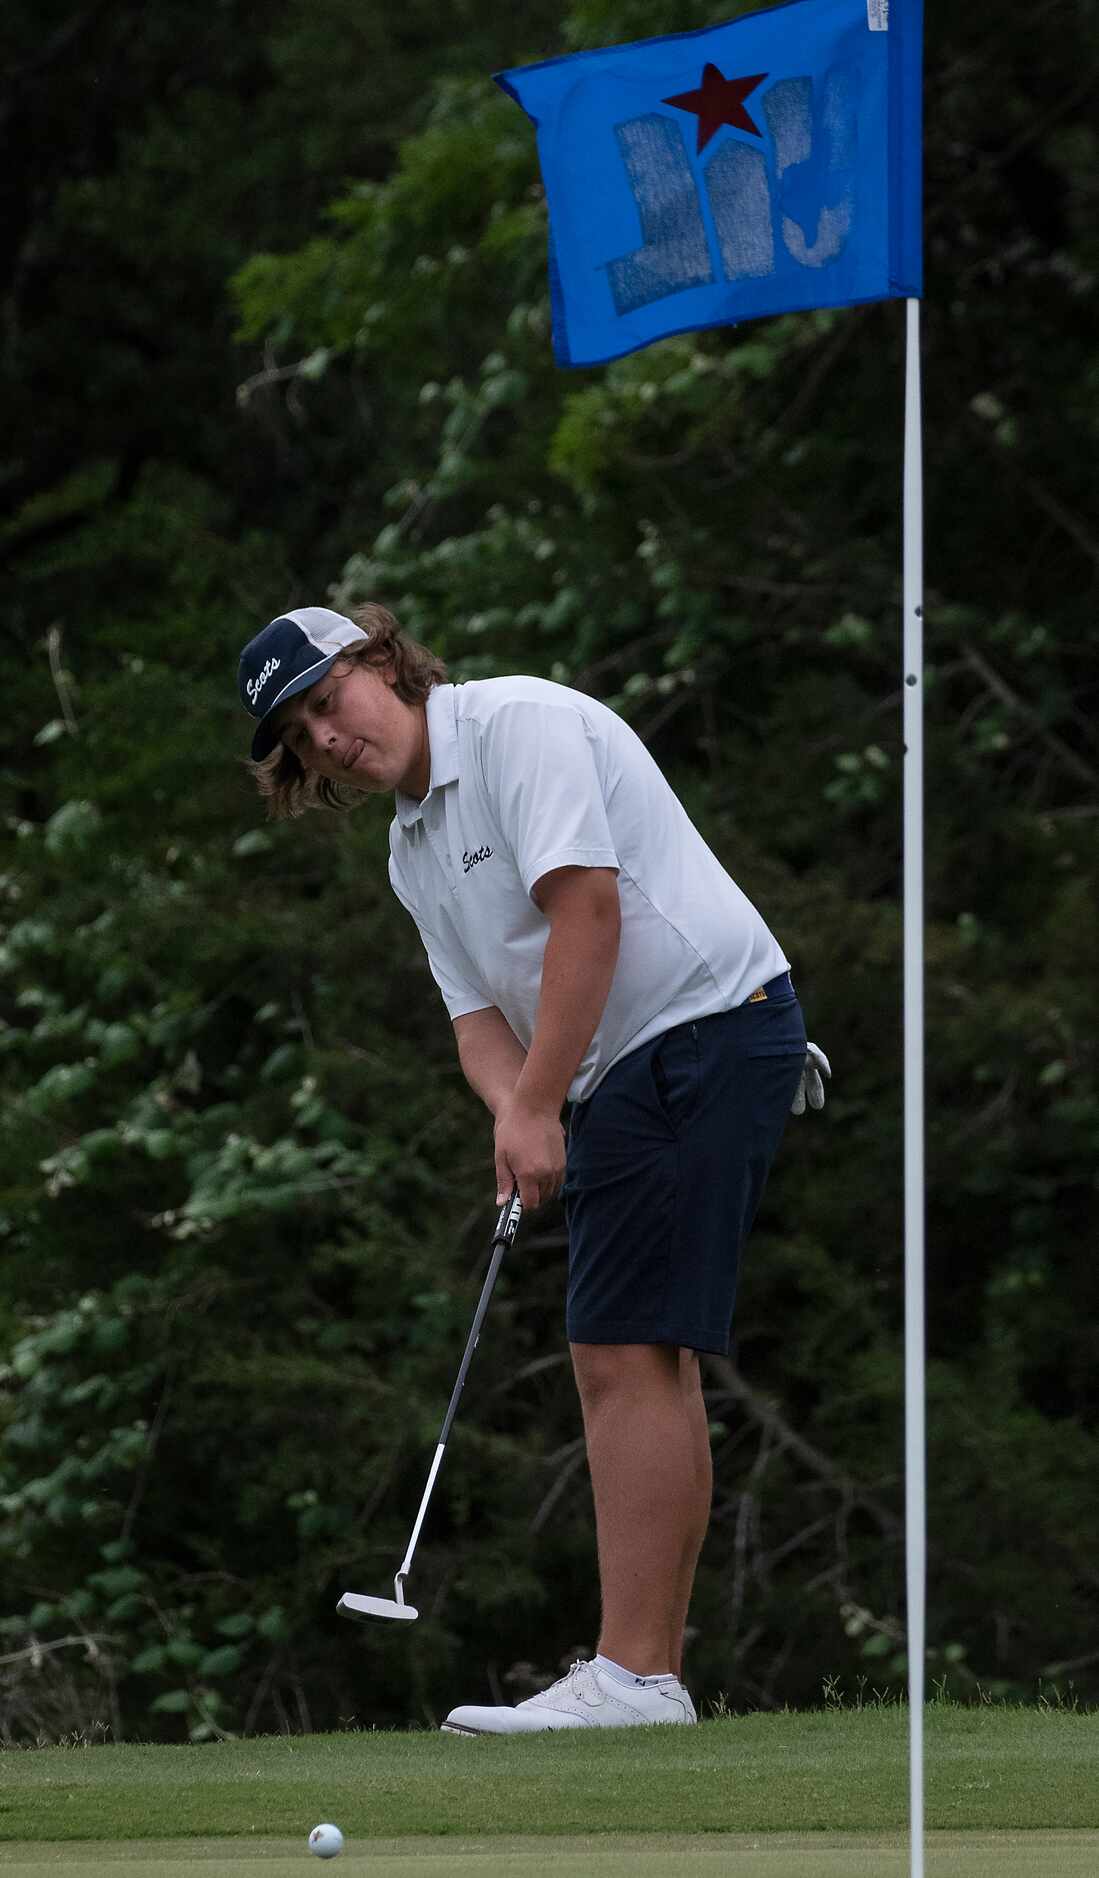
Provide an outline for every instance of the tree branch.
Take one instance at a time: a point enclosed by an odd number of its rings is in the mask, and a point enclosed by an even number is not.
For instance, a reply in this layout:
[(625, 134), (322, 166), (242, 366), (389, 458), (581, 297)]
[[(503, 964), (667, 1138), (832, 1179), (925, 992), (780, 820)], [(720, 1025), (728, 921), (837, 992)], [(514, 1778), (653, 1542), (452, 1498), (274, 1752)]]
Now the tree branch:
[(722, 1387), (722, 1397), (737, 1401), (760, 1428), (769, 1431), (775, 1439), (778, 1452), (789, 1451), (804, 1463), (811, 1471), (851, 1503), (860, 1505), (872, 1514), (885, 1532), (894, 1537), (903, 1538), (903, 1521), (854, 1478), (835, 1466), (830, 1460), (790, 1426), (775, 1403), (756, 1391), (746, 1382), (730, 1359), (708, 1354), (704, 1359), (708, 1373), (716, 1377)]
[(47, 646), (51, 675), (58, 698), (66, 728), (70, 735), (78, 735), (79, 729), (72, 706), (70, 681), (63, 667), (61, 657), (61, 627), (56, 623), (49, 628), (47, 635)]
[(85, 1633), (66, 1637), (45, 1643), (35, 1640), (29, 1645), (17, 1651), (0, 1656), (0, 1667), (21, 1662), (29, 1662), (33, 1668), (39, 1667), (43, 1658), (47, 1655), (67, 1648), (79, 1646), (84, 1648), (89, 1661), (95, 1661), (99, 1658), (101, 1645), (107, 1646), (114, 1640), (106, 1634)]
[(1099, 773), (1044, 724), (1039, 712), (1016, 693), (973, 645), (967, 643), (962, 647), (966, 660), (996, 698), (1033, 729), (1045, 745), (1076, 778), (1094, 789), (1099, 787)]

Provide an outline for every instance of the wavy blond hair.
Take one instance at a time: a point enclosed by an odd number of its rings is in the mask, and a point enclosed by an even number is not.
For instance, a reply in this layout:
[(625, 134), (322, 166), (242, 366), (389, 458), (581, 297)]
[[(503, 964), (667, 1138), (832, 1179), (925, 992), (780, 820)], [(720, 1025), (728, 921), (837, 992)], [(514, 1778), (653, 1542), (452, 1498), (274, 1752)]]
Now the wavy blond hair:
[[(394, 694), (407, 704), (421, 704), (434, 686), (448, 681), (445, 664), (431, 651), (404, 633), (393, 615), (381, 604), (371, 603), (352, 610), (347, 616), (370, 636), (342, 653), (330, 669), (339, 676), (358, 665), (394, 669)], [(244, 760), (265, 803), (268, 820), (293, 818), (315, 807), (347, 812), (369, 799), (365, 792), (340, 785), (307, 770), (292, 752), (280, 743), (270, 755), (259, 761)]]

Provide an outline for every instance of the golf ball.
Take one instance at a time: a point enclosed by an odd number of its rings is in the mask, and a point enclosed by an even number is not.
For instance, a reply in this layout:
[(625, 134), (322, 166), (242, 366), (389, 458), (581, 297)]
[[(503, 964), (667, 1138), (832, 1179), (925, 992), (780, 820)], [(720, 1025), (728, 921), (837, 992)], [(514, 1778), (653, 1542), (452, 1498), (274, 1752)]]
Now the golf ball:
[(344, 1849), (344, 1836), (340, 1829), (332, 1823), (321, 1823), (313, 1828), (308, 1839), (309, 1850), (318, 1857), (325, 1859), (334, 1858)]

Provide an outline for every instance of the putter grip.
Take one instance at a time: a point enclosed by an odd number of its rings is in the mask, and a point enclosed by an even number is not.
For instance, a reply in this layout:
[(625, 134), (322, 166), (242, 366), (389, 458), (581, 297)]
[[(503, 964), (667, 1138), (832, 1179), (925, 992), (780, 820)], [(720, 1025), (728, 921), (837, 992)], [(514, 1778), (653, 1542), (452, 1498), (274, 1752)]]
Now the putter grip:
[(522, 1204), (519, 1197), (517, 1184), (500, 1210), (492, 1242), (494, 1247), (499, 1243), (510, 1244), (514, 1237), (522, 1214)]

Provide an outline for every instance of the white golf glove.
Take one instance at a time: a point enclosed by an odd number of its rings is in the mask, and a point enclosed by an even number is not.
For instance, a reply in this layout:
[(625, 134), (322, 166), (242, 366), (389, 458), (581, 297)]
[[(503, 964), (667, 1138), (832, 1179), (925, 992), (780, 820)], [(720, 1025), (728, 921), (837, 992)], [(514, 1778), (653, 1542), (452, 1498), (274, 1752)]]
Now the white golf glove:
[(807, 1105), (814, 1110), (822, 1110), (826, 1101), (822, 1077), (831, 1078), (831, 1070), (828, 1058), (820, 1048), (811, 1042), (807, 1042), (807, 1053), (790, 1111), (793, 1115), (798, 1116), (804, 1113)]

